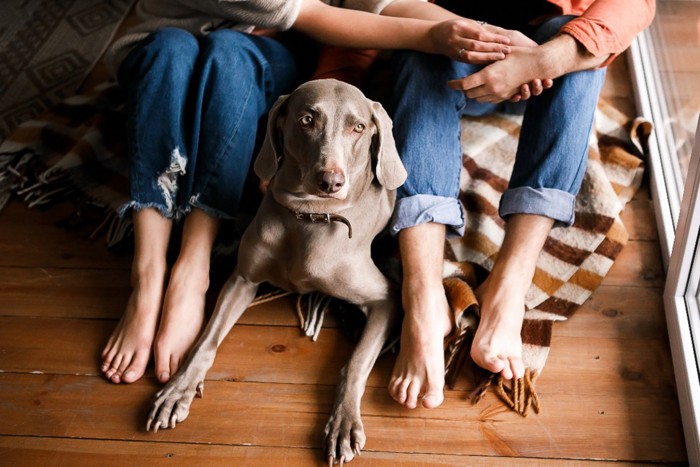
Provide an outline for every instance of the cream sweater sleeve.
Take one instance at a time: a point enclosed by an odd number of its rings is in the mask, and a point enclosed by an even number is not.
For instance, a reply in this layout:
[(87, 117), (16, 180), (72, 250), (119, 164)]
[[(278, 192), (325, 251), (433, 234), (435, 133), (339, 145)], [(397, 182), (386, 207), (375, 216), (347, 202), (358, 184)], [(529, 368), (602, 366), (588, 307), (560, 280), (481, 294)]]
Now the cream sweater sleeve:
[(114, 42), (105, 53), (104, 60), (111, 73), (116, 76), (121, 64), (138, 42), (144, 39), (151, 33), (161, 28), (172, 27), (183, 29), (199, 37), (219, 28), (223, 25), (243, 31), (250, 31), (255, 26), (285, 30), (290, 28), (295, 22), (301, 7), (301, 0), (140, 0), (136, 7), (136, 13), (143, 21)]

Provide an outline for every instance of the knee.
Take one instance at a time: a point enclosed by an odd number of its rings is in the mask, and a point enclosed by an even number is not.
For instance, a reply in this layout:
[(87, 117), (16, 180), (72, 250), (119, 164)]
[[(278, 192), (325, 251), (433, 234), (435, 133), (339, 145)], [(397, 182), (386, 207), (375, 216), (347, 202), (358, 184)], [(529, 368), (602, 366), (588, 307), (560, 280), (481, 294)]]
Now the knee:
[(199, 48), (197, 39), (190, 33), (184, 30), (176, 28), (164, 28), (156, 31), (151, 34), (147, 42), (143, 48), (144, 49), (158, 55), (173, 58), (181, 57), (182, 59), (196, 56)]
[(172, 72), (179, 69), (192, 69), (198, 54), (199, 45), (196, 38), (190, 33), (181, 29), (173, 28), (164, 28), (151, 33), (126, 59), (120, 70), (120, 75), (126, 74), (126, 78), (142, 75), (150, 71), (161, 75), (167, 72)]
[[(219, 30), (208, 35), (202, 39), (202, 57), (205, 62), (212, 62), (217, 64), (228, 65), (220, 71), (232, 70), (234, 68), (227, 66), (235, 63), (247, 63), (251, 64), (257, 61), (259, 57), (259, 51), (254, 42), (247, 34), (236, 31), (228, 30)], [(253, 67), (241, 67), (247, 69)]]

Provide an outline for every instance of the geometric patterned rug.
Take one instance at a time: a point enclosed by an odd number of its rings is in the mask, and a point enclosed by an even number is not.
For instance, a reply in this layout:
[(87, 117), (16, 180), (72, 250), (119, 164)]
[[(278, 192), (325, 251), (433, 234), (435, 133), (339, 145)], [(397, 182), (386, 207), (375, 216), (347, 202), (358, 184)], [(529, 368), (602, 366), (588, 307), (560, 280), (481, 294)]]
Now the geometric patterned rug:
[(52, 106), (75, 93), (109, 44), (116, 30), (129, 11), (135, 0), (0, 0), (0, 142), (18, 125), (37, 116)]

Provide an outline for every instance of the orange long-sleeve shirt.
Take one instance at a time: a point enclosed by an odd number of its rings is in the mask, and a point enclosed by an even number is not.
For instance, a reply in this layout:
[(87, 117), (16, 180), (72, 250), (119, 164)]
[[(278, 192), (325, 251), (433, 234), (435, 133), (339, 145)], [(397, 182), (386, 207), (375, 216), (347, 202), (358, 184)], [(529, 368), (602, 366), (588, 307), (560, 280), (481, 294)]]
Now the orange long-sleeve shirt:
[(597, 56), (611, 54), (611, 57), (601, 66), (606, 66), (613, 58), (623, 52), (632, 42), (635, 37), (644, 29), (649, 26), (655, 14), (655, 0), (547, 0), (551, 3), (559, 7), (563, 14), (571, 14), (579, 16), (562, 27), (561, 31), (575, 37), (592, 55)]

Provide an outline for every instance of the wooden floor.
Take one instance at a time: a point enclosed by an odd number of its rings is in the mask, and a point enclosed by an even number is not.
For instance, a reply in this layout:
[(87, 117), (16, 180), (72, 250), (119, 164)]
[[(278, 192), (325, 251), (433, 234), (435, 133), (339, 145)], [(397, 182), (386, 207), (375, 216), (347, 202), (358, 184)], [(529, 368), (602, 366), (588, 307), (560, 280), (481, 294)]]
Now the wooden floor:
[[(320, 449), (321, 432), (329, 414), (339, 371), (351, 352), (351, 341), (330, 321), (316, 344), (302, 336), (287, 298), (250, 309), (222, 345), (206, 385), (205, 398), (195, 401), (189, 419), (173, 431), (145, 432), (145, 420), (149, 401), (159, 386), (150, 370), (146, 378), (132, 385), (115, 385), (106, 381), (98, 372), (99, 354), (125, 306), (129, 291), (129, 256), (112, 256), (101, 242), (92, 242), (54, 225), (68, 215), (71, 207), (63, 204), (45, 212), (29, 210), (15, 200), (0, 215), (0, 466), (152, 465), (307, 466), (324, 464)], [(648, 190), (644, 187), (623, 213), (631, 239), (601, 287), (570, 321), (556, 325), (550, 358), (537, 384), (543, 412), (523, 418), (506, 410), (490, 392), (476, 407), (465, 400), (472, 386), (463, 379), (438, 409), (406, 410), (393, 403), (385, 389), (395, 356), (382, 356), (370, 378), (362, 409), (368, 441), (357, 466), (438, 465), (599, 465), (629, 463), (685, 463), (686, 457), (662, 306), (663, 271)], [(603, 95), (628, 113), (633, 113), (624, 58), (611, 68)]]

